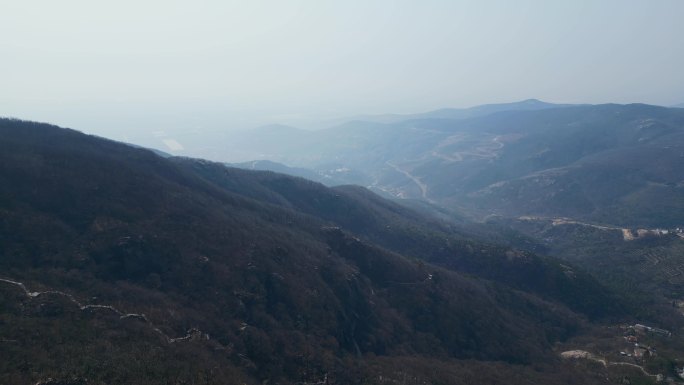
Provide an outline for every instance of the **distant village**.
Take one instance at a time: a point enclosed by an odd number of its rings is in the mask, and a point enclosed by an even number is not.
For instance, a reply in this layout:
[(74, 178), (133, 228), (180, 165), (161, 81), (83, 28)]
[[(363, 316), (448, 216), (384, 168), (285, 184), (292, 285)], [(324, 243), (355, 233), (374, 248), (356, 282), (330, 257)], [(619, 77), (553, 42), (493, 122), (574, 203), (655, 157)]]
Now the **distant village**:
[[(634, 362), (638, 364), (642, 364), (647, 360), (658, 356), (656, 348), (648, 345), (644, 345), (639, 342), (639, 337), (649, 335), (665, 337), (671, 337), (672, 333), (667, 330), (640, 324), (638, 324), (622, 327), (625, 330), (624, 335), (625, 342), (629, 343), (629, 348), (619, 352), (621, 356), (633, 358)], [(665, 380), (669, 383), (675, 382), (673, 378), (666, 379), (661, 373), (656, 376), (658, 382)], [(684, 368), (675, 368), (675, 372), (680, 379), (684, 379)]]
[[(650, 373), (643, 365), (650, 360), (658, 356), (657, 349), (651, 345), (645, 344), (642, 340), (652, 340), (651, 336), (666, 338), (672, 337), (672, 333), (667, 330), (638, 323), (633, 325), (623, 325), (618, 328), (622, 330), (620, 338), (623, 342), (613, 346), (617, 349), (613, 353), (603, 352), (604, 356), (595, 354), (585, 350), (570, 350), (559, 353), (562, 359), (585, 359), (601, 363), (604, 367), (615, 366), (629, 366), (637, 368), (645, 375), (655, 379), (657, 383), (680, 383), (677, 379), (671, 376), (669, 377), (662, 373)], [(684, 379), (684, 368), (674, 368), (674, 374), (681, 379)]]
[(630, 348), (620, 352), (620, 356), (633, 357), (638, 362), (643, 361), (643, 359), (657, 356), (657, 352), (655, 348), (645, 345), (639, 344), (639, 336), (648, 334), (669, 337), (673, 334), (669, 331), (664, 329), (648, 326), (641, 324), (637, 324), (625, 327), (625, 332), (624, 339), (630, 344)]

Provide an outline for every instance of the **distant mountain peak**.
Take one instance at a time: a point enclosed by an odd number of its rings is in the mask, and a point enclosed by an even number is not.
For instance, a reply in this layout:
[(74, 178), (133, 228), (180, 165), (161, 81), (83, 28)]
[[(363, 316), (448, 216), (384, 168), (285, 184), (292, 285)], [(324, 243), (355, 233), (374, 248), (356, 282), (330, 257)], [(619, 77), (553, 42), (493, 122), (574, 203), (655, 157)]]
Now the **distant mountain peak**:
[(513, 102), (487, 104), (475, 106), (465, 110), (488, 110), (492, 109), (499, 110), (509, 110), (528, 109), (532, 109), (556, 107), (568, 106), (563, 104), (557, 104), (545, 102), (538, 99), (532, 98)]
[(522, 101), (521, 103), (530, 104), (551, 104), (541, 101), (542, 100), (531, 98), (533, 99), (527, 99)]

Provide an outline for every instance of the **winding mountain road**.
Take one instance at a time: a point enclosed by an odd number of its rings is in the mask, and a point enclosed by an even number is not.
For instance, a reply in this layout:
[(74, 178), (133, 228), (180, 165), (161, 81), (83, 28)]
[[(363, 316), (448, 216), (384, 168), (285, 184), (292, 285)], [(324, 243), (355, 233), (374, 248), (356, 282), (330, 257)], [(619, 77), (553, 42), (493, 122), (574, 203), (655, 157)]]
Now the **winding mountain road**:
[(427, 196), (428, 190), (428, 186), (424, 183), (417, 177), (413, 175), (407, 171), (388, 161), (384, 162), (398, 172), (404, 175), (418, 186), (421, 192), (421, 197), (427, 201), (431, 203), (436, 203)]

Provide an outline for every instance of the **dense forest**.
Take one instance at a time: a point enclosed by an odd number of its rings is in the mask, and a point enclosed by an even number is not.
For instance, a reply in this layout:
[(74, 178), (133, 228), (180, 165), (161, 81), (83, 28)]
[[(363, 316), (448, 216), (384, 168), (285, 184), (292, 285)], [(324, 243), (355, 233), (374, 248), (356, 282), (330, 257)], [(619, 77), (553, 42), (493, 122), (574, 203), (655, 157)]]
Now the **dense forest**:
[(4, 119), (0, 121), (0, 278), (2, 366), (0, 372), (3, 384), (53, 380), (57, 383), (248, 383), (265, 381), (283, 383), (327, 381), (331, 383), (393, 382), (399, 378), (460, 383), (460, 379), (434, 373), (438, 367), (474, 380), (484, 378), (503, 383), (525, 383), (527, 376), (562, 383), (571, 376), (581, 383), (593, 382), (577, 368), (560, 363), (553, 352), (554, 344), (587, 332), (595, 322), (615, 320), (627, 315), (619, 296), (576, 267), (550, 258), (473, 239), (449, 224), (392, 203), (358, 187), (329, 188), (307, 180), (266, 172), (250, 172), (200, 160), (161, 157), (150, 151), (44, 124)]

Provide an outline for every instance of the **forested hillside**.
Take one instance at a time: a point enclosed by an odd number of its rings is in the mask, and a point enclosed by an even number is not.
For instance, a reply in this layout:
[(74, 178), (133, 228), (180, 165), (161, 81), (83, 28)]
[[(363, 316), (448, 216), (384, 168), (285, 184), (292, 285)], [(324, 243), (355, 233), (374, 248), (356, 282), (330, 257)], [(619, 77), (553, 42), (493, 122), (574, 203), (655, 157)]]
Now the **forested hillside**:
[[(302, 382), (359, 383), (380, 378), (394, 378), (401, 373), (429, 381), (444, 378), (428, 369), (451, 363), (449, 371), (509, 384), (512, 373), (522, 371), (537, 379), (590, 379), (556, 360), (552, 345), (586, 330), (588, 319), (621, 317), (623, 310), (610, 292), (579, 269), (535, 255), (466, 238), (443, 223), (384, 200), (362, 189), (349, 187), (330, 189), (310, 181), (264, 172), (247, 172), (204, 161), (161, 157), (149, 151), (44, 124), (0, 119), (0, 299), (2, 303), (0, 346), (3, 358), (0, 374), (3, 383), (26, 383), (55, 378), (66, 383), (211, 383)], [(413, 365), (403, 366), (405, 357), (412, 357)]]

